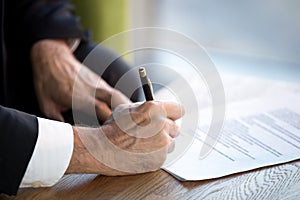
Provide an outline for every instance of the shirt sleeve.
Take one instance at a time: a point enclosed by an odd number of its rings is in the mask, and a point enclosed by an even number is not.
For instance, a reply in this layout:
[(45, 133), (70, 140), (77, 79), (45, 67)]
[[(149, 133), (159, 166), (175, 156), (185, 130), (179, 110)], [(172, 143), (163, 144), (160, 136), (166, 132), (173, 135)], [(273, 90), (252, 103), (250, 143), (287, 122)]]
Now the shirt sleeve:
[(72, 155), (73, 149), (73, 141), (74, 139), (72, 126), (69, 124), (51, 120), (40, 118), (38, 118), (38, 127), (39, 133), (36, 145), (34, 150), (32, 156), (21, 183), (20, 188), (29, 187), (48, 187), (53, 185), (59, 181), (64, 174), (69, 164)]

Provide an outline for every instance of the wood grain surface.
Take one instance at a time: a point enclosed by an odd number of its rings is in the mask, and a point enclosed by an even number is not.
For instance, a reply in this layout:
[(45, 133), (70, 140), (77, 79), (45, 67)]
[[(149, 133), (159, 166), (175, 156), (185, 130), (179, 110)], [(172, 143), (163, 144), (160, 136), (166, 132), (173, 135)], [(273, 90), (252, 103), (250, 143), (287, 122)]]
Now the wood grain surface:
[(110, 177), (95, 175), (65, 175), (55, 186), (47, 188), (32, 188), (20, 189), (17, 196), (12, 196), (0, 195), (0, 200), (19, 200), (23, 199), (34, 200), (54, 200), (58, 199), (67, 200), (75, 200), (114, 199), (118, 200), (123, 199), (134, 200), (138, 199), (155, 200), (171, 200), (176, 199), (180, 200), (193, 199), (266, 199), (274, 200), (280, 199), (289, 199), (293, 200), (300, 199), (300, 161), (295, 161), (290, 163), (268, 167), (228, 176), (221, 178), (211, 180), (187, 182), (181, 182), (175, 179), (163, 170), (160, 170), (155, 172), (137, 175), (117, 177)]

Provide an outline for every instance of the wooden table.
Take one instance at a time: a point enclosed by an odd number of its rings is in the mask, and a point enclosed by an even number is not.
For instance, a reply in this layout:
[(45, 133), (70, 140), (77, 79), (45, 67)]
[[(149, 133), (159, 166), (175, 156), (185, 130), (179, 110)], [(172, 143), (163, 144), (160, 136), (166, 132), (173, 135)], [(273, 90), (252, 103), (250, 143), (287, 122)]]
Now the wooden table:
[(24, 189), (20, 189), (18, 195), (15, 197), (0, 195), (1, 200), (23, 199), (38, 200), (36, 199), (49, 200), (61, 199), (66, 200), (74, 200), (79, 199), (83, 200), (106, 199), (127, 199), (132, 200), (139, 199), (148, 200), (152, 199), (157, 200), (161, 199), (165, 200), (178, 199), (182, 200), (189, 199), (273, 199), (300, 199), (300, 161), (295, 161), (289, 163), (250, 171), (212, 180), (189, 182), (181, 182), (175, 179), (163, 170), (160, 170), (155, 172), (138, 175), (118, 177), (109, 177), (94, 175), (66, 175), (54, 186), (50, 188), (40, 188), (36, 189), (32, 188)]

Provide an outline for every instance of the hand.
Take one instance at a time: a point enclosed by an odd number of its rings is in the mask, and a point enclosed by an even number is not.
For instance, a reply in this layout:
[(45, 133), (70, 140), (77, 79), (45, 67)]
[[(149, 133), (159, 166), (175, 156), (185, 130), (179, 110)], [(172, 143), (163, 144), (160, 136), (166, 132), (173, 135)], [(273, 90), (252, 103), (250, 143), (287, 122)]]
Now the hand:
[(141, 173), (158, 170), (161, 167), (165, 160), (168, 152), (172, 151), (174, 147), (174, 139), (179, 133), (179, 128), (174, 121), (183, 116), (184, 111), (182, 106), (176, 103), (166, 102), (151, 101), (143, 103), (124, 104), (117, 107), (113, 112), (112, 116), (105, 123), (101, 128), (92, 128), (74, 127), (75, 139), (74, 149), (71, 161), (67, 173), (97, 173), (105, 175), (121, 175)]
[[(111, 98), (114, 97), (116, 104), (126, 103), (131, 102), (125, 95), (109, 86), (103, 79), (83, 65), (75, 58), (69, 48), (63, 40), (52, 40), (42, 40), (36, 43), (31, 50), (31, 56), (34, 78), (35, 90), (41, 111), (48, 117), (60, 121), (65, 121), (61, 113), (72, 108), (72, 98), (79, 102), (76, 109), (86, 111), (91, 106), (95, 106), (97, 116), (101, 121), (105, 121), (111, 114)], [(73, 89), (75, 81), (78, 87), (73, 94)]]

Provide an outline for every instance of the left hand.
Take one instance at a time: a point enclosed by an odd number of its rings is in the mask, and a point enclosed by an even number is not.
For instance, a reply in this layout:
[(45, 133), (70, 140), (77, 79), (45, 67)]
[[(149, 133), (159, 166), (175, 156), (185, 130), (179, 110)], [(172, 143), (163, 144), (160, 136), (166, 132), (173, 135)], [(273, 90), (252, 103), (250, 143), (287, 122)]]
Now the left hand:
[[(109, 85), (99, 76), (82, 64), (75, 58), (64, 40), (59, 40), (45, 39), (34, 44), (31, 50), (31, 58), (33, 70), (35, 90), (41, 111), (48, 117), (55, 120), (64, 121), (62, 113), (72, 108), (72, 98), (79, 102), (79, 108), (74, 108), (84, 111), (90, 106), (94, 104), (97, 116), (101, 121), (105, 121), (111, 114), (113, 108), (111, 104), (112, 96), (114, 97), (114, 101), (117, 101), (117, 104), (127, 103), (131, 101), (123, 94)], [(79, 81), (76, 83), (79, 88), (73, 93), (73, 89), (75, 81)]]

